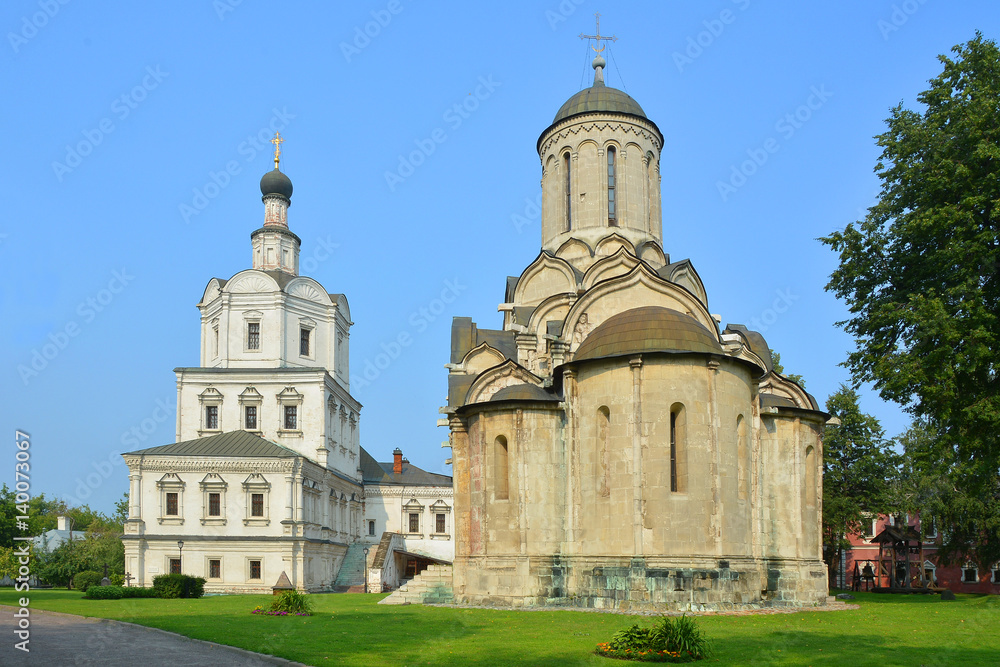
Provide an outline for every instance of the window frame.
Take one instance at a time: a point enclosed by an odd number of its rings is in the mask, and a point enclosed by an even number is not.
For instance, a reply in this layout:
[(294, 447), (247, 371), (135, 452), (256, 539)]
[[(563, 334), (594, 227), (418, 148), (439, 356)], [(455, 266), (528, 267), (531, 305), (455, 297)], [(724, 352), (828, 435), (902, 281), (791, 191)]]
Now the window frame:
[[(168, 557), (168, 574), (182, 574), (182, 559), (179, 555), (179, 557)], [(176, 565), (176, 571), (175, 568), (175, 563)]]
[[(216, 525), (223, 526), (227, 524), (227, 495), (228, 483), (219, 475), (215, 473), (209, 473), (198, 483), (202, 494), (202, 515), (200, 521), (201, 525)], [(211, 514), (211, 497), (214, 493), (219, 495), (219, 514)]]
[(616, 190), (618, 169), (617, 160), (617, 148), (613, 145), (609, 145), (606, 149), (606, 173), (607, 197), (608, 227), (619, 227), (617, 215), (617, 201)]
[[(255, 557), (247, 557), (246, 561), (247, 565), (246, 574), (246, 579), (248, 582), (253, 581), (263, 581), (264, 575), (263, 567), (264, 559), (261, 557), (253, 556)], [(255, 565), (256, 563), (257, 576), (253, 577)]]
[(262, 344), (262, 328), (260, 319), (248, 319), (245, 323), (245, 329), (244, 348), (245, 352), (261, 352)]
[[(974, 585), (980, 583), (979, 570), (978, 566), (972, 563), (968, 563), (961, 568), (961, 583)], [(967, 580), (967, 572), (973, 572), (973, 580)]]
[[(186, 485), (176, 473), (167, 473), (156, 482), (160, 503), (158, 521), (159, 525), (184, 525), (184, 492)], [(168, 514), (170, 495), (174, 495), (176, 504), (175, 508), (176, 513)]]
[[(216, 557), (212, 558), (207, 558), (206, 579), (211, 580), (222, 580), (222, 574), (223, 570), (222, 565), (222, 557)], [(213, 574), (213, 563), (217, 569), (217, 573)]]
[[(259, 473), (253, 473), (243, 483), (245, 508), (243, 522), (244, 526), (266, 526), (270, 524), (270, 496), (271, 484)], [(253, 497), (256, 493), (263, 496), (262, 501), (263, 515), (259, 516), (253, 515)]]

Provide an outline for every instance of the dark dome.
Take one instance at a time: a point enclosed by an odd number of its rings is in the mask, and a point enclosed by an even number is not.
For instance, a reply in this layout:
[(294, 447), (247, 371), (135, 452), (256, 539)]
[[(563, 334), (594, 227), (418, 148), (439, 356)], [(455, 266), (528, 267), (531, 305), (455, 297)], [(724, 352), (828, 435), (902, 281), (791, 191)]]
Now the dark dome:
[(619, 90), (601, 84), (597, 84), (575, 94), (564, 103), (555, 116), (553, 124), (577, 114), (592, 112), (613, 112), (633, 115), (646, 118), (645, 113), (637, 102), (629, 95)]
[(282, 196), (290, 200), (293, 191), (293, 187), (290, 179), (276, 168), (263, 176), (260, 182), (260, 188), (262, 195), (277, 194)]
[(712, 354), (723, 354), (722, 349), (717, 336), (691, 316), (674, 310), (662, 307), (642, 307), (623, 312), (610, 318), (591, 332), (576, 351), (574, 361), (653, 352), (692, 352)]
[(513, 400), (530, 401), (560, 401), (557, 397), (536, 386), (527, 384), (516, 384), (501, 389), (492, 396), (491, 401)]

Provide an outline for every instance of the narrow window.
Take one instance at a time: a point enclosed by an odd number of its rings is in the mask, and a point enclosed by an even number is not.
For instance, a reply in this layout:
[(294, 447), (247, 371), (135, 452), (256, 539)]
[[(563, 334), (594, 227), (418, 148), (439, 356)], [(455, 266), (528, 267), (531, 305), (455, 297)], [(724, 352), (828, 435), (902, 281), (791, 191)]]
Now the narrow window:
[(245, 430), (257, 430), (257, 406), (245, 406)]
[(376, 522), (373, 520), (368, 520), (368, 536), (375, 536), (376, 532)]
[(571, 183), (571, 173), (570, 169), (571, 159), (570, 153), (566, 152), (563, 157), (564, 159), (565, 183), (565, 223), (566, 231), (570, 231), (572, 222), (571, 213), (572, 204)]
[(178, 515), (178, 493), (174, 492), (168, 492), (166, 495), (166, 515), (170, 516), (174, 516)]
[(250, 568), (250, 579), (255, 580), (261, 579), (261, 560), (252, 560), (249, 562)]
[(181, 574), (181, 558), (169, 558), (170, 570), (170, 574)]
[(221, 578), (221, 560), (217, 559), (211, 559), (209, 562), (209, 578), (216, 579)]
[(737, 472), (738, 498), (741, 500), (747, 500), (749, 493), (748, 456), (747, 433), (746, 423), (744, 418), (741, 414), (737, 420)]
[(260, 322), (249, 322), (247, 325), (247, 350), (260, 350)]
[(445, 514), (439, 512), (436, 516), (436, 533), (441, 534), (446, 533)]
[(205, 411), (205, 430), (214, 430), (218, 429), (218, 406), (206, 406)]
[(284, 430), (297, 430), (297, 406), (284, 406)]
[(310, 330), (305, 328), (300, 328), (300, 356), (309, 356), (310, 352)]
[(616, 151), (614, 147), (607, 148), (607, 167), (608, 189), (608, 222), (609, 226), (617, 226), (616, 205)]
[(208, 516), (221, 516), (221, 493), (209, 493), (209, 499)]
[(409, 513), (409, 533), (419, 533), (419, 513)]
[(671, 492), (686, 492), (687, 473), (686, 464), (685, 410), (682, 404), (677, 403), (671, 407), (670, 418), (670, 484)]
[(214, 326), (213, 331), (214, 338), (213, 351), (214, 352), (213, 357), (219, 357), (219, 328)]
[(678, 488), (677, 461), (677, 447), (676, 418), (677, 416), (675, 412), (671, 412), (670, 417), (670, 476), (671, 492), (677, 492)]
[(503, 436), (498, 436), (495, 441), (494, 450), (494, 461), (495, 489), (494, 498), (497, 500), (507, 500), (509, 496), (508, 471), (508, 446), (507, 439)]
[(251, 496), (251, 517), (264, 517), (264, 493), (253, 493)]
[(609, 471), (609, 452), (608, 445), (610, 426), (610, 414), (609, 410), (606, 406), (602, 406), (597, 410), (598, 451), (600, 459), (599, 472), (600, 477), (598, 481), (600, 497), (610, 497)]

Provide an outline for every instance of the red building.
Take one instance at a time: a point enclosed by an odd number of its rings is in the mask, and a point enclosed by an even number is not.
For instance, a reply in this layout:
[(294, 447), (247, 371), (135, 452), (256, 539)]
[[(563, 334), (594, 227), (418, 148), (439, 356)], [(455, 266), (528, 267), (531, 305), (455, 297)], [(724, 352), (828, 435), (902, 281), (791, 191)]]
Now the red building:
[[(871, 519), (864, 527), (863, 533), (850, 535), (851, 548), (845, 550), (831, 583), (832, 587), (847, 589), (852, 587), (856, 575), (864, 575), (866, 571), (872, 575), (871, 583), (879, 587), (905, 587), (905, 581), (908, 577), (910, 587), (931, 587), (951, 590), (957, 593), (981, 593), (1000, 594), (1000, 562), (984, 569), (971, 562), (960, 562), (947, 566), (939, 565), (937, 553), (942, 538), (933, 527), (923, 540), (919, 540), (920, 524), (919, 517), (889, 517), (880, 515)], [(897, 548), (893, 553), (892, 544), (909, 538), (908, 549)]]

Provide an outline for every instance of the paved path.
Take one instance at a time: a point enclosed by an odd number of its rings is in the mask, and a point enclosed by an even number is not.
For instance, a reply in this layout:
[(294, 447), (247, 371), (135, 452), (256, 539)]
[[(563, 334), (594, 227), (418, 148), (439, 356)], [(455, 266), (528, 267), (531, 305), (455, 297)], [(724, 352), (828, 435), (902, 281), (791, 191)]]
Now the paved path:
[(49, 667), (67, 667), (79, 665), (99, 665), (103, 667), (161, 667), (272, 667), (279, 664), (288, 667), (301, 665), (286, 660), (185, 637), (177, 634), (124, 622), (36, 610), (31, 610), (29, 654), (14, 648), (16, 623), (13, 615), (17, 608), (0, 606), (0, 665), (35, 665)]

